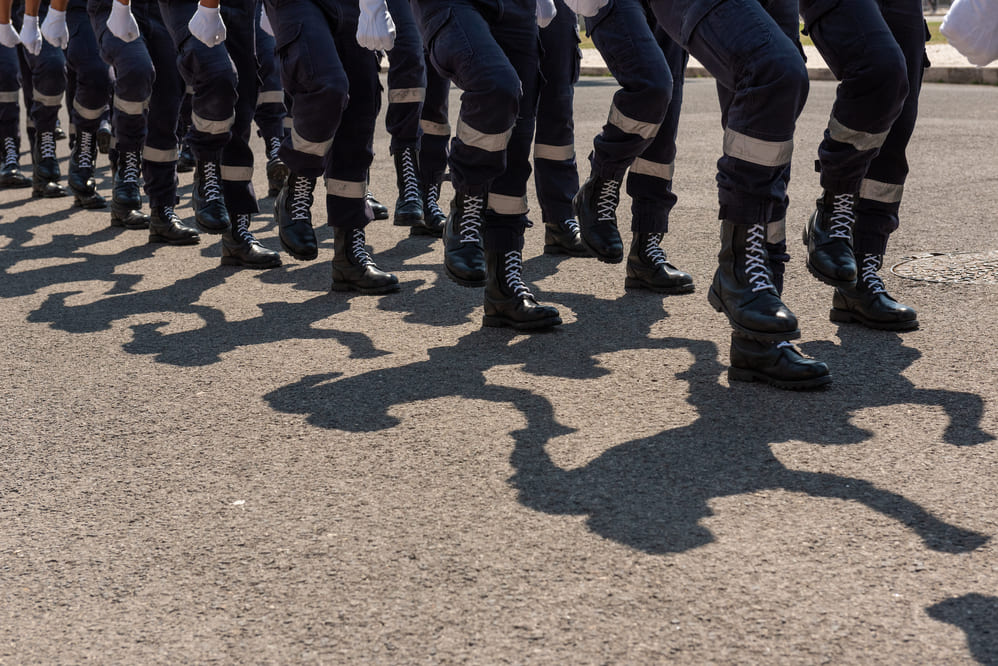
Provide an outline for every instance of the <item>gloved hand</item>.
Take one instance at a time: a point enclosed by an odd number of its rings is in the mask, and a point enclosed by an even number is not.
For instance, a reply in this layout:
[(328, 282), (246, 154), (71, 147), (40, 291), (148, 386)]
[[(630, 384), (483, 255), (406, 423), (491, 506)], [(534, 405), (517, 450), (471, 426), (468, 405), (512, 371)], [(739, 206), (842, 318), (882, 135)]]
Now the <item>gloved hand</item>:
[(131, 42), (138, 38), (140, 34), (138, 25), (130, 10), (130, 6), (114, 0), (112, 4), (110, 15), (106, 23), (107, 27), (114, 36), (125, 42)]
[(263, 31), (272, 37), (274, 36), (274, 31), (270, 22), (268, 14), (265, 9), (261, 11), (260, 27)]
[(557, 10), (553, 1), (554, 0), (536, 0), (536, 15), (538, 26), (541, 28), (547, 27), (557, 14)]
[(188, 28), (192, 35), (207, 46), (212, 47), (222, 43), (226, 39), (227, 31), (221, 16), (219, 8), (209, 8), (199, 4), (195, 13), (188, 24)]
[(596, 15), (603, 6), (607, 5), (609, 0), (565, 0), (566, 5), (574, 12), (585, 17), (591, 17)]
[(11, 49), (21, 43), (19, 36), (10, 23), (0, 24), (0, 44)]
[(35, 56), (39, 55), (42, 48), (42, 37), (38, 29), (38, 16), (30, 16), (26, 14), (24, 17), (20, 37), (21, 42), (28, 53)]
[(357, 40), (359, 45), (370, 50), (376, 51), (381, 50), (388, 51), (393, 48), (396, 33), (396, 29), (385, 0), (360, 0), (360, 17), (357, 32)]
[(61, 11), (50, 7), (44, 20), (41, 27), (41, 33), (45, 39), (53, 46), (63, 49), (67, 48), (69, 40), (69, 34), (66, 22), (66, 15), (65, 11)]

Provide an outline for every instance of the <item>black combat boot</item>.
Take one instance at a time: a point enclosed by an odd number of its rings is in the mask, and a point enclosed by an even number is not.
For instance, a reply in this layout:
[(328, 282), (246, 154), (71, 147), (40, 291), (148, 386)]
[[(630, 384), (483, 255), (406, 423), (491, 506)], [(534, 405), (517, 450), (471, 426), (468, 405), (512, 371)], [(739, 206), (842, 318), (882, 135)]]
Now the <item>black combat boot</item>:
[(648, 234), (634, 233), (627, 259), (625, 287), (645, 289), (660, 293), (673, 294), (689, 293), (695, 291), (692, 276), (678, 269), (667, 261), (666, 253), (659, 247), (664, 235), (660, 233), (652, 233)]
[(233, 221), (232, 228), (222, 234), (222, 245), (221, 264), (228, 266), (239, 266), (257, 269), (267, 269), (281, 266), (282, 262), (278, 252), (265, 248), (252, 234), (249, 230), (251, 219), (251, 214), (235, 214)]
[(372, 211), (373, 219), (378, 220), (386, 220), (390, 217), (388, 207), (378, 201), (370, 191), (368, 191), (365, 198)]
[(131, 229), (143, 229), (149, 227), (149, 217), (140, 212), (141, 202), (141, 195), (139, 185), (141, 163), (139, 151), (116, 151), (116, 156), (112, 161), (111, 225)]
[(53, 132), (55, 140), (58, 141), (67, 140), (68, 136), (65, 130), (61, 126), (61, 121), (57, 119), (56, 122), (55, 128)]
[(365, 233), (363, 228), (352, 228), (334, 227), (334, 256), (332, 262), (332, 278), (331, 291), (356, 291), (366, 294), (381, 294), (397, 291), (399, 288), (397, 276), (378, 269), (365, 244)]
[(56, 155), (55, 133), (51, 131), (37, 132), (32, 152), (33, 160), (32, 197), (52, 198), (66, 196), (66, 190), (58, 184), (61, 174)]
[(883, 255), (875, 254), (861, 254), (857, 256), (860, 272), (855, 289), (836, 289), (833, 298), (833, 307), (830, 313), (830, 321), (844, 323), (855, 322), (874, 329), (889, 330), (910, 330), (918, 328), (917, 313), (910, 307), (899, 303), (888, 294), (885, 285), (878, 274), (883, 262)]
[(485, 288), (483, 326), (492, 327), (509, 327), (519, 330), (535, 330), (553, 327), (562, 323), (557, 309), (551, 306), (540, 306), (522, 279), (522, 254), (518, 249), (506, 252), (485, 252), (487, 268), (487, 283)]
[(731, 365), (728, 372), (728, 380), (749, 382), (760, 381), (782, 389), (801, 390), (812, 389), (827, 385), (832, 379), (826, 364), (803, 356), (791, 342), (765, 342), (754, 340), (732, 333), (730, 353)]
[(851, 288), (855, 287), (857, 276), (857, 266), (853, 251), (852, 231), (855, 221), (856, 194), (833, 194), (826, 191), (822, 198), (817, 200), (816, 207), (803, 231), (803, 242), (807, 249), (807, 269), (819, 280), (834, 287)]
[(196, 162), (192, 149), (186, 139), (181, 142), (178, 159), (176, 166), (177, 173), (188, 173), (194, 170)]
[(444, 264), (447, 274), (460, 285), (470, 287), (481, 287), (486, 285), (486, 266), (482, 238), (482, 227), (486, 196), (457, 193), (451, 205), (450, 214), (447, 218), (443, 235), (444, 243)]
[(106, 201), (96, 190), (96, 184), (93, 176), (97, 150), (95, 133), (83, 130), (78, 130), (75, 135), (75, 139), (69, 162), (68, 179), (68, 184), (74, 196), (74, 205), (87, 209), (97, 209), (106, 207)]
[(96, 135), (97, 148), (99, 153), (107, 155), (109, 152), (113, 136), (112, 129), (110, 123), (106, 118), (100, 122)]
[(425, 189), (423, 200), (423, 216), (421, 220), (413, 224), (410, 230), (410, 236), (417, 236), (422, 235), (442, 238), (447, 216), (438, 205), (441, 185), (440, 181), (429, 184)]
[(588, 257), (593, 256), (582, 242), (578, 223), (574, 218), (571, 218), (556, 222), (545, 221), (544, 225), (545, 231), (543, 253), (551, 255), (565, 255), (575, 257)]
[(19, 161), (19, 152), (16, 138), (12, 137), (4, 137), (2, 148), (2, 164), (0, 164), (0, 187), (21, 188), (31, 186), (32, 182), (31, 179), (24, 175), (20, 168)]
[(221, 183), (221, 164), (216, 160), (200, 160), (196, 163), (193, 187), (192, 199), (195, 211), (195, 223), (202, 232), (213, 234), (223, 233), (230, 228), (230, 218), (225, 203)]
[(313, 227), (311, 210), (316, 179), (302, 176), (290, 172), (284, 186), (275, 200), (274, 211), (281, 246), (294, 258), (304, 261), (314, 260), (318, 254), (318, 244)]
[(623, 259), (623, 244), (618, 230), (616, 212), (620, 194), (620, 181), (590, 176), (573, 199), (573, 207), (579, 224), (581, 240), (593, 256), (605, 263), (620, 263)]
[(397, 177), (398, 196), (395, 207), (394, 220), (393, 225), (398, 226), (411, 226), (421, 223), (424, 217), (423, 197), (419, 174), (418, 151), (414, 145), (408, 145), (395, 152), (394, 160)]
[(796, 317), (783, 303), (774, 285), (765, 245), (766, 224), (740, 225), (724, 220), (721, 224), (721, 249), (718, 256), (719, 265), (708, 293), (708, 300), (712, 307), (726, 315), (733, 328), (744, 336), (763, 341), (776, 342), (798, 338), (800, 334)]
[(282, 141), (281, 137), (271, 137), (265, 140), (267, 158), (266, 171), (268, 182), (268, 197), (275, 197), (283, 187), (287, 179), (290, 172), (287, 166), (280, 158), (278, 154)]
[(184, 224), (172, 207), (164, 206), (151, 206), (149, 220), (149, 243), (165, 243), (171, 245), (191, 245), (200, 243), (200, 237), (197, 230)]

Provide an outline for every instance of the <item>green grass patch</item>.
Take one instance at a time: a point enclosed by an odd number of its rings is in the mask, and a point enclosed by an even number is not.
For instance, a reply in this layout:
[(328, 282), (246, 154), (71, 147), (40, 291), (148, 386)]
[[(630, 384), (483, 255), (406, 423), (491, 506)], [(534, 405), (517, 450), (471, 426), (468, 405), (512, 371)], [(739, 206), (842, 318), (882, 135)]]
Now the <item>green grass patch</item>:
[[(926, 19), (932, 36), (928, 44), (948, 44), (947, 40), (939, 33), (939, 27), (942, 21), (942, 17), (930, 17)], [(581, 48), (587, 49), (590, 48), (595, 48), (591, 39), (583, 33), (582, 36)], [(802, 44), (806, 46), (814, 45), (809, 36), (801, 35)]]

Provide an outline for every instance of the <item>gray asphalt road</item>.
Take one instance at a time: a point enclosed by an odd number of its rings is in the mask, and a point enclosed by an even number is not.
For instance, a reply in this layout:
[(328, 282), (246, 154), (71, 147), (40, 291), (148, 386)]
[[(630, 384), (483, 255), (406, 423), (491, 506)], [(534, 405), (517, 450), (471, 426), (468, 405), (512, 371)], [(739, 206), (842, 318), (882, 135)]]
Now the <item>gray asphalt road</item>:
[[(922, 330), (900, 334), (833, 325), (827, 318), (832, 293), (807, 275), (798, 236), (818, 190), (812, 162), (835, 88), (814, 82), (797, 141), (789, 227), (793, 255), (785, 298), (802, 320), (802, 349), (830, 364), (835, 381), (827, 391), (799, 394), (727, 382), (728, 324), (705, 303), (718, 245), (713, 167), (722, 143), (712, 81), (688, 83), (675, 182), (680, 199), (666, 243), (671, 260), (695, 276), (697, 293), (672, 298), (623, 291), (623, 267), (543, 256), (541, 225), (528, 231), (526, 272), (542, 300), (560, 306), (565, 325), (550, 334), (523, 336), (480, 328), (481, 292), (452, 284), (441, 271), (441, 242), (411, 238), (387, 221), (368, 228), (378, 263), (400, 275), (402, 293), (373, 298), (329, 293), (331, 236), (323, 226), (319, 261), (259, 273), (220, 267), (217, 238), (192, 248), (149, 247), (142, 232), (111, 230), (106, 213), (67, 210), (69, 200), (32, 201), (25, 190), (0, 191), (0, 601), (0, 662), (539, 663), (858, 663), (995, 663), (998, 659), (998, 463), (995, 394), (998, 293), (994, 284), (935, 284), (886, 275), (890, 292), (919, 310)], [(998, 249), (997, 87), (927, 85), (914, 143), (901, 229), (891, 242), (889, 264), (920, 253)], [(612, 83), (585, 79), (577, 89), (578, 154), (583, 157), (609, 106)], [(394, 177), (381, 124), (371, 187), (386, 202), (394, 201)], [(278, 248), (268, 199), (256, 225), (265, 244)], [(190, 175), (183, 175), (184, 210), (189, 214)]]

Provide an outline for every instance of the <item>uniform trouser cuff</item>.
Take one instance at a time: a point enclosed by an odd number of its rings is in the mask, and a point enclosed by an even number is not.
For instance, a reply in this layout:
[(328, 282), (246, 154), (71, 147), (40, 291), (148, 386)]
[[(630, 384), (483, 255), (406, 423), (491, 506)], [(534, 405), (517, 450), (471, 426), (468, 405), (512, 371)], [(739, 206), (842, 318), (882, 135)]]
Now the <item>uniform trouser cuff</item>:
[(500, 215), (493, 213), (486, 213), (483, 228), (483, 246), (486, 251), (499, 252), (519, 251), (523, 249), (525, 228), (529, 225), (525, 215)]
[(326, 194), (327, 222), (329, 226), (346, 229), (363, 229), (373, 218), (373, 212), (366, 198), (360, 199)]

